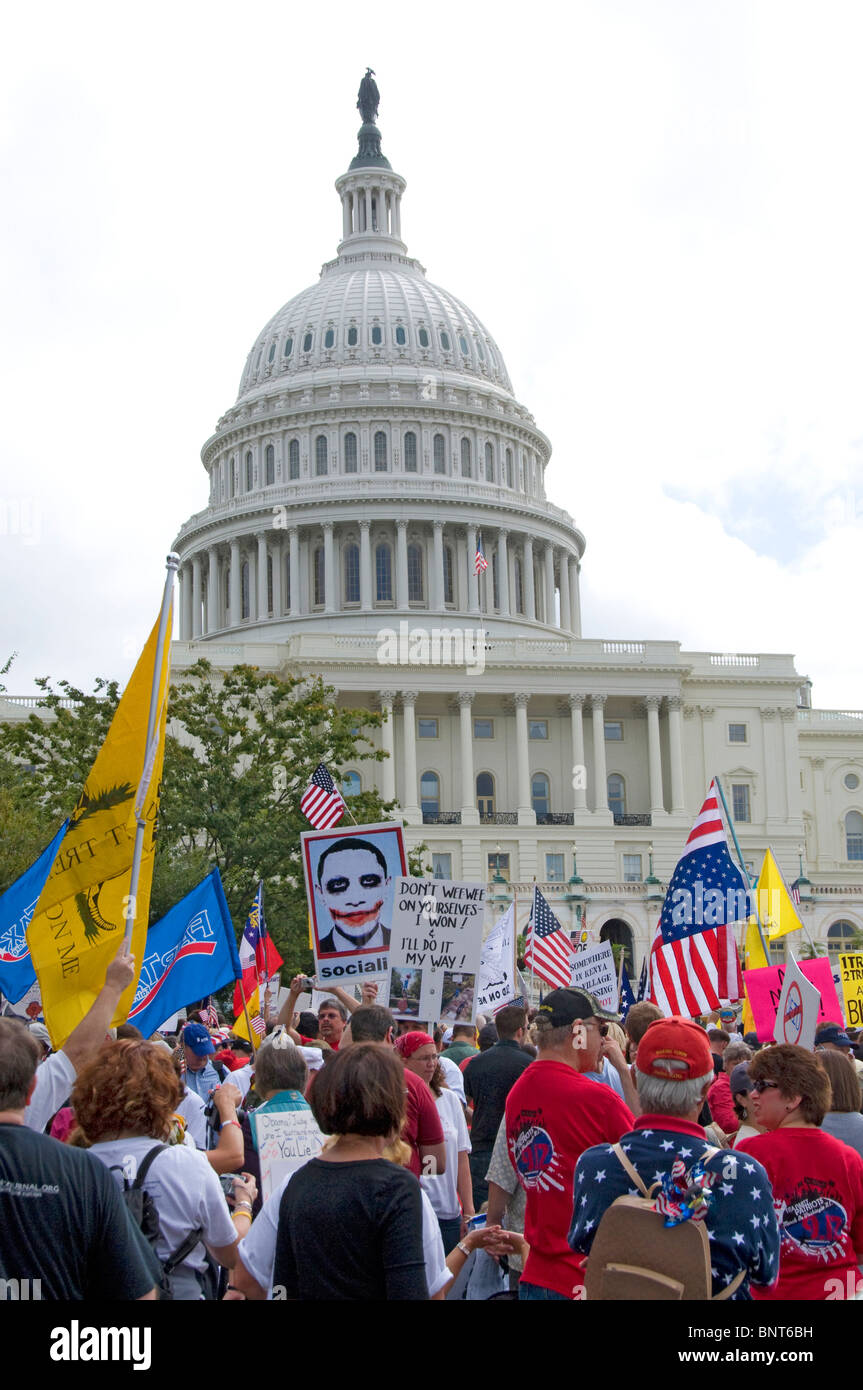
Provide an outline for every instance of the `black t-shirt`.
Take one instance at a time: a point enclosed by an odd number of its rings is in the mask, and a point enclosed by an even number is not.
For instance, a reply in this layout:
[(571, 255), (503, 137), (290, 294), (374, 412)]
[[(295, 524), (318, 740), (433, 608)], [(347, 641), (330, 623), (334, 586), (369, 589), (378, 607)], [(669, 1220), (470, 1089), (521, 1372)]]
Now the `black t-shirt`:
[(40, 1280), (39, 1297), (44, 1300), (136, 1300), (151, 1290), (159, 1279), (158, 1261), (149, 1246), (128, 1215), (118, 1187), (105, 1165), (85, 1151), (69, 1147), (16, 1123), (0, 1123), (0, 1277), (7, 1280)]
[(416, 1301), (428, 1299), (422, 1240), (422, 1208), (419, 1184), (413, 1174), (383, 1159), (338, 1163), (313, 1158), (291, 1177), (281, 1200), (273, 1279), (274, 1290), (284, 1287), (286, 1299), (306, 1301)]
[(493, 1149), (509, 1091), (533, 1059), (522, 1051), (518, 1043), (509, 1039), (500, 1041), (470, 1061), (464, 1071), (465, 1099), (475, 1102), (471, 1129), (471, 1141), (473, 1149)]

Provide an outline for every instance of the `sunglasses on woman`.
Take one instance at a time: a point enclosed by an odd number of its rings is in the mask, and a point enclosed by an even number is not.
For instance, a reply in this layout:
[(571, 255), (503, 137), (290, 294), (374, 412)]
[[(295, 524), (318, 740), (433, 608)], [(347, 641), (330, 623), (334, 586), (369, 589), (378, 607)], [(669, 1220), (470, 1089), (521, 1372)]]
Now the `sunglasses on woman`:
[(769, 1089), (780, 1089), (778, 1083), (759, 1079), (752, 1083), (752, 1091), (760, 1094)]

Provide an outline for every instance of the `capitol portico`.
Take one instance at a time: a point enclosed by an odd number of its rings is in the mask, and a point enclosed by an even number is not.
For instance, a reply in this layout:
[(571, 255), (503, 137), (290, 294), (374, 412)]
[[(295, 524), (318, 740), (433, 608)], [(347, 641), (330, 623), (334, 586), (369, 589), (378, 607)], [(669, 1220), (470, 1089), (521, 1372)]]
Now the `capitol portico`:
[(202, 449), (210, 501), (180, 529), (180, 637), (172, 659), (179, 674), (201, 656), (224, 668), (241, 661), (277, 671), (321, 674), (342, 704), (380, 709), (387, 715), (378, 735), (388, 759), (343, 770), (348, 794), (373, 778), (383, 797), (400, 803), (409, 844), (425, 843), (430, 873), (489, 882), (498, 907), (516, 895), (522, 925), (534, 880), (540, 884), (562, 921), (626, 944), (637, 968), (654, 930), (661, 896), (712, 775), (720, 776), (748, 864), (756, 871), (769, 844), (789, 880), (803, 875), (803, 920), (812, 937), (835, 945), (863, 926), (863, 715), (811, 709), (810, 687), (788, 654), (683, 652), (676, 642), (583, 637), (579, 580), (586, 539), (568, 514), (546, 499), (545, 478), (552, 446), (515, 395), (498, 344), (467, 305), (430, 282), (402, 239), (403, 178), (389, 168), (367, 89), (358, 153), (338, 181), (341, 241), (317, 282), (282, 307), (255, 338), (236, 399)]

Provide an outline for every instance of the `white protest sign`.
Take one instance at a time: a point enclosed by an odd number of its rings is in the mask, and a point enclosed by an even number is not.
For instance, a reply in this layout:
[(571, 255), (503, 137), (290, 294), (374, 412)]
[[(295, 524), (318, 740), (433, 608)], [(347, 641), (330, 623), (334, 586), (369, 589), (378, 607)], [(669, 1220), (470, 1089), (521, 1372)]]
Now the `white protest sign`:
[(619, 1006), (616, 970), (611, 946), (607, 941), (598, 945), (579, 952), (574, 956), (571, 982), (572, 986), (586, 990), (595, 996), (605, 1008), (617, 1013)]
[(494, 1013), (509, 1004), (521, 1000), (515, 979), (514, 950), (515, 925), (514, 918), (514, 906), (512, 903), (483, 942), (476, 1005), (477, 1011), (484, 1014)]
[(264, 1202), (281, 1181), (320, 1153), (324, 1139), (309, 1108), (269, 1111), (264, 1108), (250, 1113), (250, 1120), (255, 1133), (261, 1172), (261, 1188)]
[(777, 1009), (774, 1037), (776, 1042), (794, 1044), (811, 1050), (814, 1046), (815, 1030), (818, 1020), (820, 992), (804, 975), (792, 951), (788, 947), (788, 959)]
[(396, 1015), (430, 1023), (438, 1020), (447, 1024), (475, 1022), (477, 978), (479, 974), (485, 901), (484, 884), (401, 877), (396, 880), (390, 951), (390, 974), (388, 998), (383, 1000)]

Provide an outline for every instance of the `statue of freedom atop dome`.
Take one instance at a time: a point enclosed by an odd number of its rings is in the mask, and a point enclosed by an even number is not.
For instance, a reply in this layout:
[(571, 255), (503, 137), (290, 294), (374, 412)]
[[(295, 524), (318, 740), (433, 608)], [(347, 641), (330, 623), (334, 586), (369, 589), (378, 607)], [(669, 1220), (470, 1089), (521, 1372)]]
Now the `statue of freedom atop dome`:
[(379, 91), (374, 80), (374, 71), (368, 67), (366, 73), (362, 80), (358, 92), (357, 108), (360, 112), (364, 123), (369, 124), (374, 123), (378, 113), (379, 101)]

